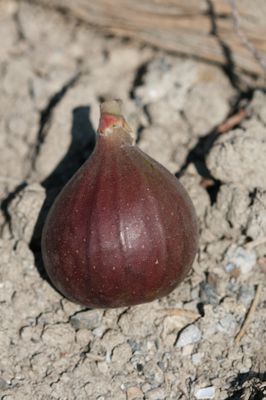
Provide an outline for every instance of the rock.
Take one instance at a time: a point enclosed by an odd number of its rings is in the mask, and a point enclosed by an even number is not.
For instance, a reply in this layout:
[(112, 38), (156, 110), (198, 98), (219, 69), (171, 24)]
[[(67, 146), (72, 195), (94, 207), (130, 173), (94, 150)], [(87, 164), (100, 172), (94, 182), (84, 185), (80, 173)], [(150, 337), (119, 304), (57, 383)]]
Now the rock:
[(209, 387), (202, 388), (195, 391), (195, 395), (196, 399), (200, 400), (207, 399), (213, 399), (215, 395), (215, 388), (213, 386), (209, 386)]
[(127, 363), (132, 355), (131, 347), (130, 347), (128, 343), (123, 343), (119, 345), (118, 345), (113, 349), (112, 354), (112, 362), (116, 362), (118, 367), (121, 368)]
[(152, 386), (153, 387), (157, 387), (161, 385), (164, 381), (164, 375), (163, 371), (158, 367), (160, 366), (154, 365), (153, 359), (152, 361), (150, 361), (144, 365), (143, 372), (147, 380)]
[(9, 384), (3, 379), (0, 377), (0, 391), (3, 390), (5, 390), (9, 388)]
[(219, 304), (219, 298), (216, 291), (214, 286), (210, 283), (204, 281), (200, 283), (200, 298), (203, 303), (207, 304), (211, 304), (215, 306), (215, 305)]
[(94, 329), (93, 330), (92, 332), (94, 336), (99, 337), (97, 338), (102, 338), (102, 337), (106, 331), (107, 328), (106, 327), (104, 324), (101, 324), (101, 325)]
[(194, 353), (193, 355), (192, 353), (191, 360), (192, 358), (192, 363), (195, 365), (199, 365), (201, 363), (203, 356), (204, 358), (204, 353)]
[(255, 288), (254, 286), (250, 286), (242, 285), (240, 288), (239, 294), (238, 297), (238, 301), (244, 305), (246, 307), (248, 307), (251, 303), (255, 295)]
[(103, 311), (97, 310), (89, 310), (84, 312), (80, 312), (76, 314), (70, 318), (70, 323), (74, 329), (94, 329), (98, 327), (101, 321), (103, 313)]
[(235, 336), (237, 328), (237, 323), (235, 318), (232, 314), (228, 314), (222, 318), (221, 319), (217, 325), (217, 329), (221, 332), (222, 332), (229, 336)]
[(253, 269), (256, 264), (256, 255), (255, 251), (246, 249), (243, 248), (235, 245), (231, 245), (227, 251), (226, 255), (225, 256), (225, 261), (226, 263), (225, 268), (227, 272), (231, 272), (236, 268), (238, 268), (242, 274), (248, 274)]
[(143, 393), (140, 389), (139, 387), (133, 386), (128, 388), (126, 393), (127, 397), (127, 400), (142, 400), (143, 398)]
[(188, 326), (182, 330), (178, 338), (176, 343), (176, 347), (180, 348), (190, 344), (195, 343), (200, 341), (202, 337), (202, 334), (198, 327), (194, 325), (190, 325)]
[(161, 388), (158, 388), (151, 390), (146, 393), (145, 394), (145, 399), (150, 400), (165, 400), (166, 398), (164, 390)]

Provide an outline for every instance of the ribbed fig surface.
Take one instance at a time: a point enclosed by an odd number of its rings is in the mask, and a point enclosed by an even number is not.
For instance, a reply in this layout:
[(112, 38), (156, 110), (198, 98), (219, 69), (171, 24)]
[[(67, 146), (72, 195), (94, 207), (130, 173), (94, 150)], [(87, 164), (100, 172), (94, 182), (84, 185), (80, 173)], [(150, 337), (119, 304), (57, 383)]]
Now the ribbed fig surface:
[(195, 213), (191, 200), (179, 181), (161, 165), (140, 150), (133, 142), (129, 133), (129, 128), (124, 119), (120, 114), (118, 101), (104, 102), (101, 108), (101, 118), (94, 152), (63, 189), (54, 203), (48, 215), (42, 235), (42, 250), (45, 266), (50, 279), (60, 292), (70, 299), (88, 307), (117, 307), (137, 304), (154, 300), (171, 292), (189, 271), (197, 250), (197, 225)]

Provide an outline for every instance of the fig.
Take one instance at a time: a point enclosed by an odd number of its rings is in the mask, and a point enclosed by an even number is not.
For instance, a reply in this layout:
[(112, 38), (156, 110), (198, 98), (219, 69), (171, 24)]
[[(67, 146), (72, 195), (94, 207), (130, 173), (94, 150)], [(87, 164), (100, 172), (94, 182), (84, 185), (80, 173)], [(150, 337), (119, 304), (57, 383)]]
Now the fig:
[(45, 268), (51, 281), (58, 290), (69, 299), (87, 307), (117, 307), (134, 305), (154, 300), (170, 293), (183, 279), (190, 269), (197, 251), (198, 235), (197, 219), (192, 202), (182, 185), (167, 169), (143, 152), (135, 145), (130, 133), (131, 129), (121, 113), (121, 102), (117, 100), (101, 103), (101, 113), (95, 148), (92, 154), (60, 192), (48, 214), (42, 234), (42, 251)]

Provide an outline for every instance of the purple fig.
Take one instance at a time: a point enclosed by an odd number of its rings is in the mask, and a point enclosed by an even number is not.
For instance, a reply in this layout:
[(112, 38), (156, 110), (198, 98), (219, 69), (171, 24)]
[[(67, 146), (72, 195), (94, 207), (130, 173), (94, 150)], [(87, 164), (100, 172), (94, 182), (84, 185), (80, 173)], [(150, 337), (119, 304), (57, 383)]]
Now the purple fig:
[(139, 149), (133, 142), (130, 132), (130, 128), (121, 114), (119, 101), (104, 102), (101, 106), (101, 114), (95, 150), (90, 157), (76, 173), (59, 194), (48, 214), (42, 236), (42, 251), (45, 267), (52, 282), (59, 291), (71, 300), (88, 307), (112, 307), (127, 306), (151, 301), (168, 294), (180, 283), (189, 271), (197, 251), (198, 231), (195, 210), (186, 191), (176, 178), (162, 166)]

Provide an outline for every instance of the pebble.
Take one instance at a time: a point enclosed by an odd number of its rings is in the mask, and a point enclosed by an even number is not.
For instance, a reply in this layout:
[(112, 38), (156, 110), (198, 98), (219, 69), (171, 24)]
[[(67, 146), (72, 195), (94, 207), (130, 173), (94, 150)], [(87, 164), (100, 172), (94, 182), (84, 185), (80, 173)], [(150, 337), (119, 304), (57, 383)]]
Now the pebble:
[(201, 364), (199, 363), (201, 362), (203, 357), (204, 357), (204, 353), (199, 353), (201, 352), (192, 354), (191, 359), (192, 359), (192, 363), (195, 365)]
[(149, 391), (145, 394), (145, 399), (150, 400), (164, 400), (165, 398), (165, 394), (164, 390), (160, 388), (156, 388)]
[(100, 323), (102, 316), (102, 312), (98, 310), (89, 310), (87, 311), (78, 313), (70, 318), (70, 323), (74, 329), (93, 329), (98, 327)]
[(100, 325), (100, 326), (96, 328), (92, 331), (93, 335), (97, 337), (102, 338), (102, 337), (104, 334), (106, 330), (107, 329), (105, 325)]
[(197, 390), (196, 389), (195, 395), (196, 399), (200, 400), (207, 399), (213, 399), (215, 395), (215, 387), (211, 386), (209, 387), (201, 388)]
[(201, 282), (200, 287), (200, 298), (202, 302), (206, 304), (210, 304), (215, 306), (219, 304), (219, 299), (215, 289), (213, 285), (207, 282)]
[(253, 268), (256, 264), (256, 255), (255, 251), (251, 250), (244, 249), (243, 247), (238, 247), (234, 245), (232, 245), (228, 250), (225, 257), (226, 263), (225, 268), (226, 272), (231, 273), (235, 268), (239, 269), (242, 274), (248, 274)]
[(128, 343), (123, 343), (115, 347), (114, 348), (112, 354), (111, 360), (114, 362), (118, 363), (119, 366), (120, 364), (121, 369), (123, 369), (123, 365), (127, 363), (132, 355), (131, 347), (130, 347)]
[(189, 325), (181, 332), (176, 343), (176, 347), (180, 348), (190, 344), (195, 343), (201, 340), (202, 336), (202, 334), (198, 327), (194, 325)]
[(129, 387), (127, 390), (127, 400), (132, 400), (143, 399), (143, 393), (139, 387), (135, 386), (133, 387)]
[(234, 336), (236, 332), (237, 328), (237, 323), (235, 318), (232, 314), (228, 314), (220, 320), (217, 326), (218, 330), (228, 335), (229, 336)]
[(8, 389), (9, 385), (5, 380), (0, 377), (0, 390), (4, 390)]
[(255, 295), (255, 287), (253, 286), (244, 286), (244, 285), (240, 287), (240, 289), (238, 297), (238, 301), (244, 305), (246, 307), (248, 307), (252, 301)]

